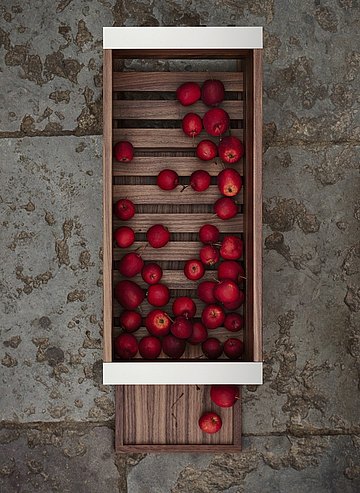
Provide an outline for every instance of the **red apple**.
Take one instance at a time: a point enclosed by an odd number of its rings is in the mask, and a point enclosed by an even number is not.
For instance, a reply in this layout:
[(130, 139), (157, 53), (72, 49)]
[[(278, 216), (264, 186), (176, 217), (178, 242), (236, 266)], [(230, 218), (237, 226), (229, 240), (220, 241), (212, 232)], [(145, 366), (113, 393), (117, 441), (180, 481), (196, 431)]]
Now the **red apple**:
[(133, 244), (135, 240), (135, 234), (133, 230), (129, 227), (125, 226), (123, 226), (119, 228), (114, 232), (114, 236), (117, 246), (121, 248), (127, 248)]
[(217, 200), (214, 205), (214, 211), (215, 213), (219, 218), (223, 220), (227, 220), (232, 218), (236, 216), (239, 210), (238, 206), (231, 198), (227, 197), (222, 197)]
[(133, 146), (130, 142), (126, 141), (119, 141), (114, 147), (114, 158), (119, 162), (129, 162), (133, 159), (134, 155), (134, 150)]
[(209, 329), (215, 329), (223, 325), (225, 318), (225, 312), (221, 306), (214, 304), (205, 306), (203, 310), (201, 319), (203, 324)]
[(120, 260), (118, 264), (118, 269), (121, 275), (127, 277), (133, 277), (140, 273), (144, 265), (144, 262), (140, 254), (133, 252), (129, 252), (123, 256)]
[(195, 316), (196, 312), (196, 306), (194, 302), (191, 298), (184, 296), (183, 297), (179, 297), (174, 300), (172, 307), (172, 309), (174, 316), (183, 316), (186, 318), (191, 318)]
[(187, 339), (192, 336), (192, 333), (193, 329), (192, 322), (183, 316), (179, 316), (177, 317), (176, 317), (173, 323), (170, 328), (171, 333), (176, 337), (180, 339)]
[(217, 405), (221, 407), (226, 408), (232, 407), (236, 403), (240, 396), (240, 391), (238, 386), (234, 385), (212, 385), (210, 391), (210, 397), (213, 402)]
[(220, 430), (222, 426), (222, 422), (220, 416), (217, 414), (213, 412), (206, 412), (200, 417), (199, 422), (199, 426), (203, 432), (207, 433), (208, 434), (212, 434), (216, 433)]
[(225, 309), (230, 310), (232, 311), (237, 309), (244, 303), (245, 297), (244, 292), (240, 290), (238, 299), (236, 301), (227, 303), (223, 303)]
[(158, 307), (166, 305), (169, 302), (170, 298), (170, 292), (167, 286), (163, 284), (159, 283), (159, 284), (150, 285), (147, 292), (147, 299), (150, 304)]
[(202, 350), (205, 356), (209, 359), (218, 359), (221, 355), (223, 351), (223, 348), (221, 342), (216, 338), (208, 338), (207, 340), (202, 343)]
[(214, 295), (216, 299), (222, 303), (234, 303), (239, 299), (240, 295), (240, 290), (237, 284), (233, 281), (229, 279), (224, 279), (217, 284), (214, 289)]
[(192, 260), (188, 260), (185, 264), (184, 269), (185, 276), (189, 279), (194, 281), (199, 279), (204, 276), (205, 271), (204, 266), (200, 260), (194, 259), (190, 259)]
[(125, 310), (121, 312), (119, 319), (120, 327), (121, 327), (127, 332), (134, 332), (139, 329), (142, 323), (142, 318), (139, 312), (129, 310)]
[(178, 174), (174, 171), (170, 169), (165, 169), (161, 171), (160, 172), (157, 177), (157, 185), (163, 190), (172, 190), (176, 188), (179, 183), (179, 178)]
[(176, 95), (177, 100), (184, 106), (188, 106), (191, 105), (201, 98), (201, 90), (199, 85), (195, 82), (186, 82), (181, 85), (177, 88)]
[(130, 200), (126, 199), (120, 199), (115, 203), (114, 208), (114, 212), (117, 217), (121, 220), (126, 221), (130, 219), (134, 216), (135, 212), (135, 207), (134, 203)]
[(216, 299), (213, 292), (216, 285), (216, 282), (212, 281), (204, 281), (200, 283), (199, 284), (197, 288), (197, 294), (200, 300), (208, 304), (214, 304), (216, 303)]
[(219, 260), (220, 256), (219, 254), (219, 250), (215, 247), (211, 245), (204, 245), (200, 250), (199, 254), (200, 258), (200, 259), (205, 265), (210, 266), (216, 264)]
[(217, 145), (213, 142), (210, 140), (206, 139), (199, 142), (196, 149), (196, 156), (200, 159), (204, 161), (208, 161), (214, 159), (217, 155)]
[(118, 356), (122, 359), (128, 360), (133, 358), (136, 354), (138, 350), (138, 346), (137, 339), (131, 334), (125, 333), (121, 333), (115, 340), (115, 351)]
[(162, 225), (161, 224), (157, 224), (152, 226), (148, 229), (148, 230), (146, 234), (147, 240), (152, 247), (155, 248), (160, 248), (164, 246), (169, 242), (170, 238), (170, 233), (168, 229)]
[(190, 185), (194, 191), (198, 192), (202, 192), (209, 188), (211, 181), (211, 177), (209, 173), (207, 171), (203, 170), (197, 170), (192, 173), (190, 177)]
[(188, 136), (193, 138), (200, 134), (200, 133), (202, 129), (202, 120), (200, 116), (194, 113), (189, 113), (184, 116), (184, 117), (182, 121), (182, 128), (185, 134)]
[(193, 345), (199, 344), (205, 341), (208, 337), (208, 333), (206, 328), (202, 323), (198, 322), (194, 322), (193, 325), (193, 331), (192, 335), (188, 340), (189, 343)]
[(176, 337), (171, 334), (165, 336), (162, 341), (162, 348), (165, 354), (170, 357), (175, 359), (179, 359), (183, 354), (185, 350), (186, 346), (186, 342), (184, 339), (180, 339)]
[(201, 90), (201, 98), (204, 103), (208, 106), (216, 106), (221, 103), (224, 99), (225, 95), (225, 89), (223, 84), (220, 80), (214, 79), (207, 79), (203, 84)]
[(169, 317), (165, 311), (158, 309), (150, 311), (146, 317), (145, 321), (145, 325), (149, 333), (154, 336), (164, 336), (168, 334), (170, 330), (171, 321)]
[(243, 355), (244, 351), (244, 346), (243, 342), (239, 339), (235, 338), (230, 338), (225, 341), (224, 346), (224, 352), (226, 356), (230, 359), (238, 359)]
[(233, 312), (235, 313), (230, 313), (226, 314), (224, 323), (224, 327), (228, 330), (232, 332), (236, 332), (241, 330), (244, 324), (244, 322), (243, 318), (240, 314)]
[(158, 264), (154, 263), (145, 264), (141, 272), (142, 277), (145, 282), (151, 285), (156, 284), (161, 280), (163, 273), (162, 269)]
[(226, 260), (221, 263), (218, 267), (218, 279), (221, 280), (226, 279), (230, 279), (240, 284), (244, 279), (245, 275), (244, 270), (241, 264), (234, 260)]
[(218, 228), (216, 226), (209, 224), (205, 224), (200, 228), (199, 233), (199, 238), (202, 243), (206, 244), (210, 244), (215, 243), (219, 240), (220, 236), (220, 232)]
[(155, 359), (160, 355), (162, 347), (161, 341), (157, 337), (151, 336), (144, 336), (140, 341), (138, 346), (139, 352), (142, 358), (152, 360), (150, 359)]
[(224, 110), (220, 108), (212, 108), (206, 112), (203, 118), (203, 125), (207, 133), (212, 136), (220, 136), (226, 132), (229, 128), (230, 120), (228, 113)]
[(237, 137), (233, 136), (227, 136), (222, 139), (219, 145), (219, 155), (222, 161), (226, 163), (232, 164), (237, 162), (241, 159), (244, 154), (244, 147), (241, 141)]
[(115, 297), (120, 304), (127, 310), (134, 310), (141, 304), (145, 297), (145, 293), (143, 289), (139, 285), (132, 281), (128, 280), (121, 280), (115, 287)]
[(222, 242), (220, 249), (220, 253), (221, 257), (227, 260), (236, 260), (241, 258), (243, 251), (243, 241), (238, 236), (228, 235), (230, 236), (225, 236)]
[(217, 183), (220, 193), (226, 196), (231, 197), (237, 195), (240, 191), (242, 187), (242, 179), (240, 174), (234, 169), (230, 168), (226, 168), (219, 173), (217, 177)]

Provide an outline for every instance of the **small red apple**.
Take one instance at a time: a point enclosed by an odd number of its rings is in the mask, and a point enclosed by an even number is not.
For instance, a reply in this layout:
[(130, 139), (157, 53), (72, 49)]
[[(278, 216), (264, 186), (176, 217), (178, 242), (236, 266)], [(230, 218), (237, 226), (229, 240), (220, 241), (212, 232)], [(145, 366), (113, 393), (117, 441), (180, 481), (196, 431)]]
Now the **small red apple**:
[(170, 292), (167, 286), (163, 284), (159, 283), (158, 284), (150, 285), (147, 292), (147, 299), (150, 304), (154, 306), (159, 307), (166, 305), (169, 302), (170, 298)]
[(223, 351), (223, 347), (220, 341), (216, 338), (208, 338), (207, 340), (202, 343), (202, 350), (205, 356), (209, 359), (218, 359), (221, 355)]
[(223, 220), (227, 220), (232, 218), (236, 216), (239, 210), (239, 206), (229, 197), (222, 197), (217, 200), (214, 205), (214, 211), (217, 216), (221, 219)]
[(224, 408), (228, 408), (234, 406), (238, 399), (239, 399), (240, 393), (239, 387), (235, 385), (212, 385), (210, 391), (210, 397), (213, 402), (217, 405)]
[(204, 103), (208, 106), (216, 106), (221, 103), (224, 99), (225, 95), (225, 91), (224, 84), (220, 80), (214, 79), (207, 79), (203, 84), (201, 90), (201, 98)]
[(222, 242), (220, 249), (220, 254), (224, 259), (229, 260), (236, 260), (241, 258), (243, 251), (243, 241), (239, 237), (232, 235), (228, 235), (230, 236), (225, 236)]
[(162, 269), (158, 264), (154, 263), (145, 264), (141, 272), (142, 277), (145, 282), (151, 285), (156, 284), (161, 280), (163, 273)]
[(176, 337), (180, 339), (187, 339), (192, 336), (193, 327), (192, 322), (183, 316), (180, 316), (176, 317), (173, 323), (170, 328), (171, 333)]
[(232, 332), (236, 332), (241, 330), (244, 324), (244, 322), (243, 317), (239, 314), (235, 312), (234, 313), (230, 313), (226, 314), (225, 320), (224, 323), (224, 327), (228, 330)]
[(226, 196), (231, 197), (236, 196), (240, 191), (242, 187), (242, 179), (240, 174), (234, 169), (230, 168), (226, 168), (219, 173), (217, 177), (217, 183), (220, 193)]
[(131, 334), (126, 333), (122, 333), (116, 338), (114, 343), (115, 349), (116, 354), (122, 359), (128, 360), (133, 358), (136, 354), (138, 350), (138, 346), (137, 339)]
[(240, 294), (240, 290), (237, 284), (233, 281), (229, 279), (224, 279), (216, 284), (214, 291), (214, 295), (216, 299), (222, 303), (233, 303), (237, 301), (241, 295)]
[(172, 190), (176, 188), (179, 183), (179, 178), (178, 174), (174, 171), (170, 169), (165, 169), (161, 171), (160, 172), (157, 177), (157, 185), (163, 190)]
[(114, 232), (114, 236), (117, 246), (121, 248), (127, 248), (133, 244), (135, 240), (135, 234), (133, 230), (129, 227), (125, 226), (123, 226), (119, 228)]
[(145, 321), (145, 325), (150, 334), (154, 336), (164, 336), (168, 334), (170, 330), (171, 321), (169, 317), (165, 311), (158, 309), (150, 311), (146, 317)]
[(211, 304), (204, 307), (201, 319), (203, 324), (209, 329), (215, 329), (223, 325), (225, 318), (225, 312), (221, 306), (215, 304)]
[(212, 281), (204, 281), (200, 283), (199, 284), (197, 288), (197, 294), (200, 300), (208, 304), (215, 304), (217, 301), (215, 297), (213, 292), (216, 285), (216, 282)]
[(211, 177), (209, 173), (207, 171), (203, 170), (196, 170), (191, 174), (190, 179), (190, 185), (194, 191), (198, 192), (202, 192), (208, 189), (210, 185), (211, 181)]
[(241, 264), (234, 260), (226, 260), (221, 263), (218, 267), (218, 279), (221, 280), (226, 279), (230, 279), (238, 283), (243, 282), (245, 275), (244, 270)]
[(149, 360), (156, 359), (160, 355), (162, 347), (161, 341), (157, 337), (151, 336), (144, 336), (140, 341), (138, 347), (140, 355), (145, 359), (151, 359)]
[(206, 266), (210, 266), (216, 264), (219, 260), (220, 259), (219, 250), (215, 247), (211, 245), (204, 245), (200, 250), (199, 254), (200, 258), (200, 259)]
[(185, 275), (189, 280), (193, 280), (194, 281), (199, 279), (204, 276), (205, 270), (204, 266), (200, 260), (195, 259), (191, 259), (186, 262), (184, 267), (184, 271)]
[(223, 162), (230, 164), (236, 163), (241, 159), (244, 154), (244, 147), (241, 141), (237, 137), (233, 136), (227, 136), (222, 139), (219, 145), (219, 156)]
[(233, 302), (225, 303), (223, 303), (224, 308), (227, 310), (232, 310), (230, 311), (236, 310), (243, 304), (245, 299), (245, 295), (243, 291), (240, 290), (238, 299)]
[(216, 433), (220, 430), (222, 426), (222, 422), (220, 416), (217, 414), (213, 412), (206, 412), (200, 417), (199, 422), (199, 426), (203, 432), (207, 433), (208, 434), (212, 434)]
[(183, 316), (186, 318), (191, 318), (195, 316), (196, 312), (196, 306), (194, 302), (190, 297), (184, 296), (183, 297), (179, 297), (175, 299), (172, 306), (172, 310), (175, 317), (179, 316)]
[(215, 243), (219, 240), (220, 236), (220, 232), (218, 228), (216, 226), (209, 224), (205, 224), (200, 228), (199, 233), (199, 238), (202, 243), (206, 244), (210, 244)]
[(130, 310), (123, 310), (120, 315), (119, 319), (120, 327), (121, 327), (127, 332), (134, 332), (139, 329), (142, 323), (142, 319), (141, 315), (138, 312)]
[(114, 208), (114, 212), (117, 217), (121, 220), (126, 221), (130, 219), (134, 216), (135, 212), (135, 207), (134, 203), (130, 200), (126, 199), (120, 199), (115, 203)]
[(180, 339), (176, 337), (171, 334), (170, 334), (166, 336), (165, 336), (162, 341), (162, 348), (165, 354), (170, 357), (175, 359), (179, 359), (183, 354), (186, 348), (186, 342), (184, 339)]
[(230, 338), (225, 341), (224, 346), (224, 352), (226, 356), (230, 359), (238, 359), (243, 355), (244, 351), (244, 346), (243, 342), (239, 339), (235, 338)]
[(204, 161), (208, 161), (214, 159), (217, 155), (217, 146), (213, 141), (206, 139), (199, 142), (196, 149), (196, 156), (200, 159)]
[(119, 162), (129, 162), (133, 159), (134, 155), (134, 148), (132, 144), (130, 142), (126, 141), (119, 141), (114, 147), (114, 158)]
[(120, 260), (118, 264), (118, 269), (121, 275), (130, 278), (135, 276), (140, 273), (144, 265), (144, 262), (140, 254), (133, 252), (129, 252), (123, 256)]
[(229, 128), (230, 120), (228, 113), (224, 110), (220, 108), (212, 108), (206, 112), (203, 118), (203, 124), (206, 131), (209, 135), (214, 136), (220, 136), (226, 132)]
[(170, 238), (170, 233), (168, 229), (162, 225), (161, 224), (157, 224), (150, 227), (147, 232), (146, 235), (147, 240), (152, 247), (155, 248), (160, 248), (164, 246), (169, 242)]
[(115, 287), (115, 297), (120, 304), (127, 310), (134, 310), (141, 304), (145, 297), (145, 293), (143, 289), (139, 285), (132, 281), (128, 280), (121, 280)]
[(184, 106), (188, 106), (191, 105), (201, 98), (201, 90), (199, 85), (195, 82), (186, 82), (181, 85), (177, 88), (176, 95), (177, 100)]
[(193, 345), (199, 344), (205, 341), (208, 337), (208, 333), (206, 328), (202, 323), (198, 322), (194, 322), (193, 325), (193, 331), (192, 335), (188, 340), (189, 343)]
[(200, 116), (194, 113), (189, 113), (184, 116), (184, 117), (182, 121), (182, 128), (185, 134), (188, 136), (193, 138), (200, 134), (203, 126), (202, 124), (202, 120)]

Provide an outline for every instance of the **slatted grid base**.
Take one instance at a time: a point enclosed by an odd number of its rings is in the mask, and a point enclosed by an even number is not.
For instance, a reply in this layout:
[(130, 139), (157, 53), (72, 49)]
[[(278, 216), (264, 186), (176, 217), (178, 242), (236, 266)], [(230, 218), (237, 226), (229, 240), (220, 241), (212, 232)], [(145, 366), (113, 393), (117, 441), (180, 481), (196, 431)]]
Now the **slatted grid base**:
[[(171, 386), (117, 386), (116, 391), (116, 451), (121, 452), (178, 452), (235, 452), (241, 450), (241, 402), (237, 402), (233, 408), (220, 408), (212, 403), (210, 397), (210, 388), (206, 386), (195, 386), (183, 385)], [(205, 411), (212, 411), (218, 413), (222, 419), (223, 425), (220, 431), (213, 435), (203, 434), (198, 425), (198, 419)]]

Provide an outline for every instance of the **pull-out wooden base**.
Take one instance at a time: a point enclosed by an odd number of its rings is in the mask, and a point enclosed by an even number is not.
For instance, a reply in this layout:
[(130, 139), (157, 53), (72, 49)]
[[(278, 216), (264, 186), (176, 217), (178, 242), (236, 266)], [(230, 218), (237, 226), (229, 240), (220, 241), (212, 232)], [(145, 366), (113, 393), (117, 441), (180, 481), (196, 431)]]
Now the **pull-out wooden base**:
[[(115, 441), (116, 451), (125, 453), (136, 452), (234, 452), (241, 452), (241, 397), (233, 408), (227, 409), (216, 406), (210, 399), (210, 386), (168, 385), (141, 385), (134, 386), (116, 386), (116, 428)], [(213, 435), (204, 434), (197, 425), (202, 412), (213, 411), (220, 415), (223, 425), (220, 431)]]

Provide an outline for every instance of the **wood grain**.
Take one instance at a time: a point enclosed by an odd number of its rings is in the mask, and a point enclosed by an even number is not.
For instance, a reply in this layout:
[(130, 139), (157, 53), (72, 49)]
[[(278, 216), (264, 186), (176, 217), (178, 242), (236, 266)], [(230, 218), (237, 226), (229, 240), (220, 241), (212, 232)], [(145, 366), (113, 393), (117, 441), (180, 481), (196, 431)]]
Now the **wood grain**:
[[(187, 156), (178, 157), (176, 156), (161, 156), (155, 155), (153, 156), (135, 156), (131, 164), (127, 163), (120, 163), (113, 160), (113, 176), (118, 177), (150, 176), (152, 177), (157, 176), (161, 170), (168, 168), (176, 170), (179, 176), (190, 176), (195, 170), (202, 169), (206, 170), (212, 176), (217, 176), (219, 172), (223, 169), (222, 163), (218, 160), (201, 163), (197, 157)], [(243, 174), (243, 159), (235, 164), (225, 166), (236, 169), (240, 174)]]
[[(241, 406), (239, 401), (233, 408), (220, 408), (211, 402), (209, 395), (210, 391), (209, 386), (131, 386), (116, 387), (116, 415), (121, 413), (123, 420), (116, 419), (116, 448), (117, 452), (152, 451), (192, 451), (207, 452), (222, 451), (233, 452), (241, 450), (241, 446), (234, 435), (234, 428), (241, 432)], [(219, 414), (223, 422), (223, 426), (217, 434), (211, 435), (203, 434), (198, 425), (198, 419), (205, 411), (213, 411)]]
[[(190, 138), (184, 134), (181, 128), (115, 128), (113, 131), (113, 139), (115, 143), (121, 140), (127, 140), (131, 142), (135, 148), (154, 149), (170, 149), (174, 150), (185, 149), (191, 150), (195, 152), (194, 146), (196, 147), (199, 142), (205, 138), (219, 144), (219, 138), (201, 135), (193, 139)], [(243, 131), (240, 129), (232, 129), (232, 135), (237, 137), (243, 140)]]
[[(126, 49), (122, 50), (116, 48), (113, 52), (113, 57), (117, 59), (131, 59), (135, 58), (144, 59), (152, 58), (161, 59), (186, 59), (190, 60), (205, 59), (234, 59), (245, 58), (251, 53), (251, 49), (191, 49), (193, 50), (185, 49), (175, 49), (177, 50), (169, 49), (131, 49), (133, 50)], [(212, 75), (215, 72), (211, 72)]]
[(112, 115), (112, 54), (111, 50), (104, 50), (103, 69), (103, 81), (104, 85), (103, 94), (103, 193), (103, 307), (104, 339), (104, 362), (112, 362), (112, 243), (112, 201)]
[[(202, 116), (210, 109), (204, 103), (198, 102), (194, 104), (190, 108), (182, 106), (179, 102), (175, 100), (113, 100), (113, 118), (116, 119), (122, 118), (128, 120), (134, 119), (149, 120), (178, 120), (183, 118), (187, 113), (192, 112)], [(243, 117), (243, 101), (237, 100), (223, 101), (221, 107), (230, 114), (229, 115), (232, 120), (241, 120)]]
[[(158, 92), (175, 91), (179, 86), (185, 82), (191, 81), (201, 83), (210, 78), (209, 72), (182, 72), (113, 72), (113, 91), (145, 91)], [(216, 78), (220, 79), (223, 83), (227, 91), (243, 91), (243, 74), (236, 72), (212, 72), (211, 75), (213, 78), (216, 73)]]
[(113, 256), (114, 260), (118, 260), (127, 253), (141, 248), (141, 255), (144, 261), (172, 260), (175, 258), (180, 261), (198, 257), (199, 251), (203, 244), (199, 242), (170, 242), (162, 248), (156, 249), (149, 247), (146, 241), (139, 242), (136, 242), (128, 248), (122, 248), (114, 247), (114, 254)]
[[(208, 280), (213, 280), (216, 276), (216, 271), (205, 271), (204, 275), (200, 281), (193, 281), (186, 278), (184, 274), (183, 270), (163, 270), (162, 282), (167, 285), (171, 289), (181, 290), (188, 289), (196, 289), (198, 282)], [(141, 287), (145, 288), (148, 286), (142, 279), (141, 275), (137, 275), (130, 280), (137, 282)], [(113, 271), (113, 278), (115, 284), (121, 280), (121, 276), (118, 271)]]
[(114, 227), (119, 227), (125, 224), (133, 228), (137, 232), (146, 232), (150, 226), (157, 224), (162, 224), (167, 227), (171, 233), (183, 233), (198, 232), (200, 228), (203, 224), (209, 223), (217, 226), (222, 233), (239, 233), (243, 231), (243, 218), (242, 214), (239, 214), (234, 218), (225, 221), (220, 219), (214, 214), (209, 213), (177, 214), (142, 214), (138, 213), (130, 220), (125, 222), (114, 218)]
[[(222, 196), (217, 185), (210, 185), (208, 189), (202, 192), (196, 192), (188, 185), (185, 189), (180, 185), (173, 190), (169, 191), (162, 190), (156, 185), (113, 185), (113, 200), (116, 201), (122, 198), (131, 197), (131, 200), (136, 204), (175, 204), (179, 203), (186, 204), (209, 204), (213, 205), (216, 200), (222, 197)], [(243, 195), (241, 191), (238, 195), (232, 198), (239, 204), (243, 204)]]

